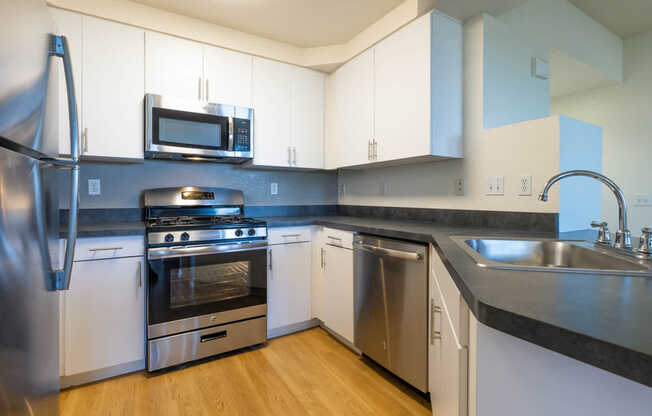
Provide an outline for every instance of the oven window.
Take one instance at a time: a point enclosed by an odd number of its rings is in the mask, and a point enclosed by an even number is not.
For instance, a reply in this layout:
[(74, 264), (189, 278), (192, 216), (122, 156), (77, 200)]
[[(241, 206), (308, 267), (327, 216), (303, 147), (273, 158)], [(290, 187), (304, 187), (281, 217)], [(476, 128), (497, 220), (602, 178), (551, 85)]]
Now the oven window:
[(148, 261), (148, 324), (155, 324), (253, 306), (267, 303), (267, 252), (265, 248), (255, 250), (155, 259)]
[(196, 113), (153, 107), (152, 112), (152, 140), (154, 144), (214, 150), (229, 150), (229, 118), (225, 116), (219, 116), (214, 114)]
[(170, 308), (177, 308), (204, 304), (242, 297), (249, 296), (251, 292), (250, 272), (250, 261), (239, 261), (225, 264), (203, 265), (185, 268), (171, 268), (170, 289)]

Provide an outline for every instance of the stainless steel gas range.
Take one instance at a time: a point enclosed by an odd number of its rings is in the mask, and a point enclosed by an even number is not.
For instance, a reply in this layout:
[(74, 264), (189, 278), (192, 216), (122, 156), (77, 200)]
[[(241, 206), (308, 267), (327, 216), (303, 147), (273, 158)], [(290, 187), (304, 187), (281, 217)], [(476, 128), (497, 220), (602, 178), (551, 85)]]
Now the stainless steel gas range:
[(242, 191), (220, 188), (181, 187), (148, 190), (144, 192), (147, 228), (148, 293), (147, 312), (147, 371), (153, 371), (190, 361), (265, 342), (267, 330), (266, 318), (267, 308), (266, 268), (267, 264), (267, 231), (266, 222), (244, 217), (244, 199)]

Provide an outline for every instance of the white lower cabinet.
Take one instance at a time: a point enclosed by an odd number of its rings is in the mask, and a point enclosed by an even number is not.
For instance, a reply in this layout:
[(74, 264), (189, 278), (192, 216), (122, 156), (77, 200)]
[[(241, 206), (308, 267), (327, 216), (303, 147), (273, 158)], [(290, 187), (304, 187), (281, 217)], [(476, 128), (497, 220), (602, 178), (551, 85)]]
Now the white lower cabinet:
[[(338, 230), (336, 239), (328, 238), (333, 233), (328, 229), (323, 229), (326, 242), (322, 246), (322, 279), (321, 314), (320, 318), (328, 328), (352, 344), (354, 343), (354, 282), (353, 253), (352, 249), (344, 244), (338, 245), (338, 241), (347, 240), (342, 234), (352, 234)], [(343, 240), (335, 240), (339, 237)]]
[[(433, 415), (440, 416), (468, 416), (468, 389), (469, 385), (468, 368), (469, 311), (463, 299), (459, 296), (459, 292), (453, 293), (446, 288), (452, 286), (456, 289), (455, 285), (433, 247), (431, 248), (430, 263), (431, 261), (429, 282), (430, 304), (429, 386)], [(457, 317), (453, 318), (451, 313), (453, 308), (458, 310)]]
[(268, 273), (268, 312), (267, 316), (268, 332), (271, 336), (279, 335), (274, 330), (305, 322), (311, 320), (311, 242), (303, 242), (273, 245), (269, 247)]
[[(88, 382), (141, 368), (145, 358), (145, 288), (146, 284), (145, 261), (142, 255), (142, 237), (138, 237), (141, 243), (140, 247), (132, 253), (128, 251), (124, 255), (141, 254), (131, 257), (117, 257), (92, 260), (75, 261), (73, 265), (70, 289), (62, 294), (61, 313), (62, 321), (61, 330), (63, 354), (62, 376), (74, 378), (72, 382), (63, 384), (76, 384)], [(93, 238), (80, 240), (75, 251), (115, 249), (116, 239)], [(133, 247), (134, 237), (125, 237), (122, 247)]]

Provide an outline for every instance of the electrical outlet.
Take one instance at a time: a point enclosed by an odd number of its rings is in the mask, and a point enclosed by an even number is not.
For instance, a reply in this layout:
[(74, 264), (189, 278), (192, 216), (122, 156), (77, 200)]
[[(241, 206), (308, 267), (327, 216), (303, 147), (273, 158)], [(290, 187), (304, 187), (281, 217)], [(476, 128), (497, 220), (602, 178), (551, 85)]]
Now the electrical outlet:
[(648, 194), (636, 194), (634, 200), (634, 205), (637, 206), (652, 206), (652, 195)]
[(487, 178), (486, 185), (486, 195), (499, 196), (504, 195), (504, 176), (493, 176)]
[(459, 196), (463, 196), (464, 194), (464, 179), (462, 178), (457, 178), (455, 181), (455, 194)]
[(271, 183), (270, 184), (270, 194), (273, 195), (277, 195), (278, 193), (278, 183), (273, 182)]
[(520, 178), (518, 195), (521, 196), (531, 196), (532, 194), (532, 176), (530, 175), (522, 175)]
[(101, 195), (101, 183), (100, 179), (89, 179), (88, 182), (88, 194), (91, 195)]

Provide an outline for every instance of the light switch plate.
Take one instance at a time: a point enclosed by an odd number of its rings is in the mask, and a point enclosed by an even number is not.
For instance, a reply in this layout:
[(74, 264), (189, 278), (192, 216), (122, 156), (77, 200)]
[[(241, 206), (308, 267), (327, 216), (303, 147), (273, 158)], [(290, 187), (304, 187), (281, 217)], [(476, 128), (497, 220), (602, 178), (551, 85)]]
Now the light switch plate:
[(278, 183), (273, 182), (271, 183), (270, 184), (270, 194), (273, 195), (277, 195), (278, 193)]
[(634, 205), (637, 206), (652, 206), (652, 195), (650, 194), (636, 194), (634, 200)]
[(492, 176), (487, 178), (486, 185), (486, 195), (499, 196), (504, 195), (504, 176)]
[(101, 195), (101, 183), (100, 179), (89, 179), (88, 182), (88, 194), (91, 195)]

